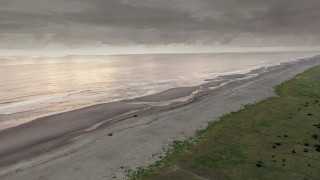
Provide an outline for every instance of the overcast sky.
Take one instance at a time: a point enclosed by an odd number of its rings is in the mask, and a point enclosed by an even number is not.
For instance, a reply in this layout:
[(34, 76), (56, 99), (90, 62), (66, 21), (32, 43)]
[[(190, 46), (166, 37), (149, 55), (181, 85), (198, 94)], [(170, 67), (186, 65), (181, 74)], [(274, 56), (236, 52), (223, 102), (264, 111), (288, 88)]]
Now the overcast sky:
[(195, 47), (199, 46), (214, 47), (255, 47), (302, 46), (307, 47), (320, 45), (320, 0), (0, 0), (0, 48), (1, 52), (16, 50), (31, 51), (45, 49), (87, 49), (109, 47), (123, 48), (130, 47), (161, 47), (186, 46)]

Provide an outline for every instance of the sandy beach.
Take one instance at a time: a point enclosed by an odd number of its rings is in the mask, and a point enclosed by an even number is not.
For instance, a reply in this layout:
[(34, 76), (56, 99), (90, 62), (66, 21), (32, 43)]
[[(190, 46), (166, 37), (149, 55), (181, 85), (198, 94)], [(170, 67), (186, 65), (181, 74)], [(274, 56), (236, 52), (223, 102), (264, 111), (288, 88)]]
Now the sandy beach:
[(274, 95), (274, 87), (302, 72), (312, 67), (320, 64), (320, 56), (304, 60), (300, 60), (266, 68), (261, 68), (244, 75), (221, 76), (215, 79), (208, 79), (205, 84), (199, 86), (175, 88), (153, 95), (123, 101), (97, 105), (37, 119), (28, 123), (0, 131), (0, 179), (19, 179), (23, 180), (48, 179), (68, 180), (73, 179), (81, 180), (94, 179), (126, 179), (123, 167), (132, 168), (149, 165), (155, 162), (173, 140), (183, 140), (193, 136), (197, 130), (205, 128), (208, 122), (217, 120), (220, 116), (240, 109), (246, 104), (256, 102)]

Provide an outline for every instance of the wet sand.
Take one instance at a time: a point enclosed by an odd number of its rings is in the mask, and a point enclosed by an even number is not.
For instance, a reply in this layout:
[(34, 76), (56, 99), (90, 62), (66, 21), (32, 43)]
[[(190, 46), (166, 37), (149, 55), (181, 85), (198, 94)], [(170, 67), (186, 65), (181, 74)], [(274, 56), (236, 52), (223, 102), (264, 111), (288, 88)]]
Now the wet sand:
[(129, 100), (125, 100), (125, 102), (152, 102), (167, 101), (169, 100), (181, 98), (189, 95), (199, 88), (195, 86), (196, 87), (187, 87), (173, 88), (162, 92), (154, 95), (152, 95), (141, 97), (134, 99)]
[[(312, 58), (253, 71), (247, 74), (252, 76), (237, 75), (221, 77), (196, 87), (188, 87), (171, 89), (159, 94), (125, 101), (97, 105), (77, 110), (41, 118), (25, 124), (1, 131), (0, 132), (0, 179), (121, 179), (125, 178), (124, 171), (121, 167), (125, 166), (136, 167), (153, 163), (159, 157), (153, 155), (163, 153), (162, 148), (167, 146), (172, 140), (182, 140), (194, 135), (195, 131), (204, 128), (208, 122), (215, 120), (223, 114), (240, 109), (243, 105), (261, 100), (274, 95), (273, 87), (314, 66), (320, 65), (320, 57)], [(142, 102), (162, 102), (187, 96), (200, 88), (204, 88), (193, 97), (185, 102), (176, 102), (167, 106), (154, 107)]]

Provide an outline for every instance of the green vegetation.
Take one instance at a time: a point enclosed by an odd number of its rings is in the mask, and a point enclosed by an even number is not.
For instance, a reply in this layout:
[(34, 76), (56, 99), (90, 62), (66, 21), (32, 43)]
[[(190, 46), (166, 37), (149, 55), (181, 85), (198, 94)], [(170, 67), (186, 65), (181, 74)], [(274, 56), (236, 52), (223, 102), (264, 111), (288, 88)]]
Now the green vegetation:
[(175, 142), (165, 157), (154, 165), (148, 168), (140, 168), (136, 171), (129, 173), (133, 179), (151, 179), (155, 180), (178, 179), (184, 180), (203, 179), (320, 179), (320, 67), (315, 67), (297, 76), (291, 80), (276, 88), (279, 97), (270, 98), (254, 105), (250, 105), (239, 111), (222, 117), (220, 121), (211, 123), (205, 130), (199, 132), (196, 139), (183, 142)]

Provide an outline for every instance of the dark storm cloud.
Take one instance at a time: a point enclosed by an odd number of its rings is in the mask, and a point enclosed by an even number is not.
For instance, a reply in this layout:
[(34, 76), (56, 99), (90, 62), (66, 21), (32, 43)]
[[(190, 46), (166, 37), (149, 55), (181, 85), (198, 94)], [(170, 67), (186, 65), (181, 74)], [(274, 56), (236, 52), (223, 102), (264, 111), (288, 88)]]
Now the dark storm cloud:
[(128, 45), (132, 44), (153, 45), (179, 43), (188, 44), (239, 45), (267, 46), (288, 45), (317, 45), (320, 41), (320, 22), (320, 0), (314, 0), (186, 0), (66, 0), (18, 0), (14, 1), (0, 0), (0, 48), (28, 48), (57, 45), (84, 46), (109, 44), (114, 45)]

